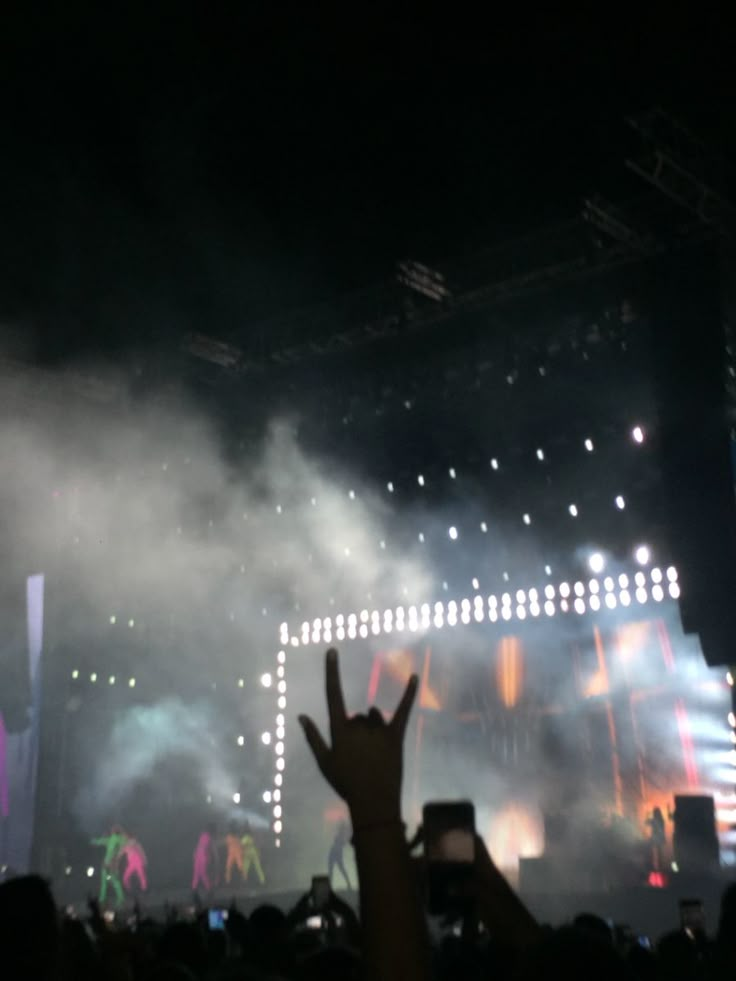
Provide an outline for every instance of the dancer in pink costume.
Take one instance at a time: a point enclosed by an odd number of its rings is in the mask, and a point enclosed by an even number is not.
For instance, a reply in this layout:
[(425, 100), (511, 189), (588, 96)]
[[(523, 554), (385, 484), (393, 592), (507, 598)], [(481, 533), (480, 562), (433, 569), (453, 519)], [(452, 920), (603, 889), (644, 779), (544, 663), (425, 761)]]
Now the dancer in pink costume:
[(214, 848), (212, 827), (208, 828), (200, 834), (194, 853), (194, 864), (192, 886), (192, 890), (196, 890), (201, 884), (208, 892), (214, 887), (209, 874), (213, 859)]
[(131, 878), (136, 875), (140, 889), (146, 891), (148, 887), (146, 873), (147, 858), (143, 848), (139, 841), (132, 837), (127, 837), (119, 855), (126, 857), (127, 863), (123, 879), (123, 887), (129, 891), (131, 886)]

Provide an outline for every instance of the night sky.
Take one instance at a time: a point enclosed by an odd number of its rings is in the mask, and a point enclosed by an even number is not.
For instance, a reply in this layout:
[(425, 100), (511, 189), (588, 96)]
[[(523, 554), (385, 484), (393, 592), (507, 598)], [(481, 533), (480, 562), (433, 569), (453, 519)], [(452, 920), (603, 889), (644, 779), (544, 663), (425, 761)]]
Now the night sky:
[(590, 191), (625, 200), (637, 189), (623, 164), (632, 139), (623, 117), (658, 104), (676, 113), (722, 152), (732, 153), (733, 77), (727, 78), (728, 34), (714, 13), (651, 4), (628, 19), (616, 5), (605, 20), (593, 6), (585, 19), (529, 9), (472, 19), (459, 6), (316, 5), (243, 3), (223, 4), (133, 4), (41, 5), (45, 13), (7, 15), (4, 33), (0, 175), (0, 317), (7, 344), (24, 357), (46, 361), (126, 347), (167, 346), (192, 329), (243, 345), (264, 322), (275, 337), (289, 313), (392, 277), (396, 260), (407, 256), (437, 265), (579, 213), (581, 198)]

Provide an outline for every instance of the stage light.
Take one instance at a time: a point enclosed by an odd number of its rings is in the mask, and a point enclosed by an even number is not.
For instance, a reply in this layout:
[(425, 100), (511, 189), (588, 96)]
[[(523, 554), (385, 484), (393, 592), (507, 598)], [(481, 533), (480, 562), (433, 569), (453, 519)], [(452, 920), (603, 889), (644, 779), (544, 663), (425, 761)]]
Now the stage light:
[(277, 787), (281, 787), (283, 782), (283, 778), (282, 774), (278, 773), (276, 773), (274, 777), (274, 785)]
[(276, 756), (282, 756), (284, 753), (284, 744), (282, 741), (278, 741), (274, 748)]
[(594, 447), (593, 441), (589, 438), (587, 438), (584, 442), (584, 444), (586, 451), (591, 452), (593, 451)]
[(423, 475), (419, 474), (417, 478), (418, 485), (422, 488), (425, 484), (425, 480)]
[(589, 599), (589, 605), (592, 611), (596, 612), (600, 610), (600, 600), (598, 595), (591, 595)]
[(449, 475), (452, 480), (456, 479), (456, 472), (454, 467), (450, 467), (449, 470)]
[(237, 743), (240, 747), (244, 746), (245, 742), (245, 738), (242, 734), (237, 737)]
[(732, 710), (727, 717), (728, 722), (731, 727), (736, 727), (736, 716)]
[(678, 578), (678, 574), (675, 567), (669, 567), (666, 573), (668, 581), (672, 582), (676, 582)]
[(280, 805), (277, 805), (273, 807), (273, 816), (277, 819), (281, 817), (282, 813), (282, 809)]
[(664, 597), (664, 593), (662, 588), (660, 584), (655, 584), (652, 588), (651, 592), (652, 596), (655, 602), (661, 602)]
[(115, 615), (111, 615), (109, 619), (109, 621), (111, 625), (115, 625), (116, 623), (116, 617)]
[(480, 524), (480, 528), (482, 532), (483, 533), (487, 533), (488, 529), (487, 523), (483, 520)]
[(279, 756), (276, 760), (276, 769), (280, 771), (284, 769), (285, 765), (284, 758)]
[(65, 869), (65, 875), (67, 876), (71, 875), (72, 871), (72, 867), (70, 866), (66, 866)]
[(626, 505), (624, 497), (622, 495), (618, 495), (615, 499), (615, 503), (616, 507), (620, 510), (624, 510)]
[(545, 595), (548, 600), (552, 600), (555, 595), (555, 588), (552, 584), (548, 584), (545, 588)]
[(425, 539), (424, 533), (420, 532), (418, 535), (418, 540), (420, 543), (424, 543)]
[(609, 576), (604, 579), (604, 588), (608, 593), (614, 589), (614, 580)]
[(285, 724), (285, 718), (283, 714), (280, 713), (276, 715), (275, 721), (277, 726), (284, 726)]
[(470, 621), (470, 615), (469, 611), (465, 610), (463, 610), (461, 614), (461, 619), (463, 624), (468, 624)]
[(527, 526), (531, 524), (531, 518), (529, 514), (525, 513), (522, 518), (523, 522)]
[(597, 574), (601, 573), (605, 566), (605, 560), (603, 555), (599, 552), (594, 552), (590, 557), (588, 563), (591, 571)]
[(232, 799), (235, 804), (240, 804), (241, 796), (239, 792), (235, 792)]
[(423, 603), (420, 611), (423, 618), (430, 616), (430, 607), (428, 603)]
[(628, 590), (624, 589), (620, 594), (619, 599), (621, 603), (624, 607), (628, 607), (631, 601), (631, 597)]
[(640, 444), (644, 442), (645, 435), (643, 430), (641, 426), (637, 425), (632, 429), (631, 434), (632, 438), (636, 443)]
[(132, 676), (129, 680), (128, 684), (130, 688), (134, 688), (136, 685), (136, 679)]
[(549, 565), (545, 565), (544, 569), (546, 574), (548, 576), (552, 574), (552, 570), (550, 566)]
[(365, 623), (367, 622), (369, 618), (369, 614), (367, 609), (363, 609), (360, 613), (360, 618), (361, 622)]
[(355, 639), (357, 636), (357, 631), (354, 625), (350, 625), (347, 634), (349, 639)]
[(496, 471), (499, 469), (499, 464), (497, 459), (493, 457), (490, 461), (490, 465), (493, 470)]
[(512, 613), (511, 608), (507, 606), (502, 608), (502, 615), (503, 619), (507, 621), (511, 619)]
[(386, 544), (385, 540), (381, 540), (379, 543), (379, 545), (380, 549), (385, 550), (386, 548)]
[(537, 601), (532, 601), (530, 604), (530, 612), (533, 617), (539, 616), (540, 612), (540, 607)]
[(336, 631), (336, 636), (338, 640), (343, 640), (345, 637), (345, 632), (343, 628), (342, 627), (338, 627)]
[(606, 594), (605, 600), (606, 604), (609, 609), (613, 609), (616, 607), (617, 603), (615, 595), (611, 592)]
[(627, 575), (622, 573), (619, 577), (619, 585), (622, 589), (626, 589), (629, 585), (629, 580)]
[(734, 678), (733, 674), (729, 669), (726, 674), (726, 679), (727, 683), (730, 687), (734, 685)]
[(72, 679), (77, 680), (79, 677), (79, 671), (76, 669), (74, 669), (71, 674)]
[(645, 545), (639, 545), (635, 551), (635, 560), (641, 565), (646, 565), (649, 563), (651, 556), (649, 547)]
[(497, 608), (493, 608), (489, 610), (489, 620), (495, 623), (498, 618)]
[(510, 606), (511, 602), (511, 597), (509, 593), (504, 593), (502, 596), (502, 606)]
[(262, 743), (267, 746), (270, 745), (272, 737), (270, 732), (266, 731), (262, 733), (261, 738)]
[(573, 503), (571, 504), (570, 504), (568, 508), (569, 514), (573, 517), (577, 517), (578, 515), (578, 510), (577, 506)]
[(646, 603), (647, 599), (647, 594), (645, 589), (641, 587), (636, 590), (636, 598), (638, 602), (642, 604)]
[(277, 668), (277, 669), (276, 673), (278, 678), (284, 678), (285, 674), (285, 670), (283, 664), (280, 664)]
[(473, 589), (478, 590), (479, 588), (479, 581), (477, 578), (473, 578), (472, 581), (472, 585)]
[(260, 682), (263, 687), (267, 688), (271, 687), (272, 683), (272, 675), (267, 672), (261, 675)]
[(563, 598), (560, 602), (560, 608), (561, 612), (565, 612), (565, 613), (569, 611), (569, 604), (567, 600)]
[(555, 608), (553, 602), (550, 600), (546, 600), (544, 607), (545, 612), (549, 617), (553, 616), (555, 612)]
[(244, 686), (244, 680), (243, 678), (239, 678), (237, 683), (239, 688), (243, 688)]
[(135, 622), (134, 619), (129, 619), (128, 624), (129, 628), (133, 628), (135, 626)]
[(516, 593), (516, 599), (519, 604), (523, 604), (526, 600), (526, 595), (523, 590), (519, 589)]
[(94, 684), (97, 680), (97, 676), (96, 672), (92, 672), (90, 675), (90, 682)]
[(87, 868), (86, 873), (87, 877), (92, 878), (94, 875), (95, 871), (94, 867), (89, 867)]
[(354, 490), (350, 489), (352, 490), (349, 490), (348, 495), (351, 500), (354, 500), (356, 496)]
[(359, 629), (359, 633), (362, 638), (367, 638), (368, 634), (368, 628), (366, 624), (361, 624)]
[(272, 799), (272, 795), (270, 791), (267, 790), (263, 792), (262, 797), (263, 803), (270, 804)]
[(451, 526), (448, 531), (448, 534), (451, 540), (456, 540), (458, 536), (458, 532), (456, 526)]
[(476, 607), (474, 611), (474, 616), (475, 620), (479, 623), (483, 622), (484, 618), (484, 611), (482, 607)]
[(634, 577), (635, 585), (638, 587), (644, 587), (646, 582), (646, 578), (643, 572), (638, 571)]
[(281, 793), (278, 789), (273, 792), (272, 798), (274, 802), (279, 802), (281, 799)]
[(338, 614), (335, 619), (335, 622), (337, 626), (342, 626), (344, 623), (344, 617), (342, 614)]
[(317, 501), (315, 497), (311, 497), (310, 504), (311, 502), (311, 506), (315, 506), (317, 505)]
[(585, 589), (583, 583), (578, 581), (574, 585), (574, 592), (577, 597), (584, 597)]
[(276, 838), (275, 841), (275, 846), (276, 848), (280, 848), (281, 843), (279, 838)]
[(387, 482), (387, 489), (389, 493), (393, 493), (394, 491), (394, 485), (392, 481)]
[(536, 451), (536, 456), (539, 461), (544, 461), (545, 457), (544, 452), (540, 447)]
[(488, 595), (488, 604), (490, 608), (496, 608), (498, 604), (497, 598), (494, 594)]
[(280, 833), (282, 830), (282, 823), (280, 820), (276, 820), (273, 825), (273, 829), (275, 833)]
[(658, 568), (654, 568), (651, 572), (651, 578), (654, 583), (660, 583), (663, 581), (663, 577), (662, 570)]
[(559, 588), (559, 593), (561, 597), (566, 598), (570, 595), (570, 587), (567, 582), (563, 582)]
[(600, 588), (598, 580), (592, 579), (589, 583), (589, 590), (591, 594), (597, 594)]
[(576, 612), (580, 615), (584, 613), (586, 608), (584, 601), (579, 597), (575, 599), (574, 608)]
[(109, 681), (109, 685), (114, 685), (116, 680), (116, 677), (113, 675), (111, 675), (108, 680)]
[(442, 628), (444, 623), (443, 618), (441, 614), (435, 614), (433, 621), (435, 628), (440, 629)]

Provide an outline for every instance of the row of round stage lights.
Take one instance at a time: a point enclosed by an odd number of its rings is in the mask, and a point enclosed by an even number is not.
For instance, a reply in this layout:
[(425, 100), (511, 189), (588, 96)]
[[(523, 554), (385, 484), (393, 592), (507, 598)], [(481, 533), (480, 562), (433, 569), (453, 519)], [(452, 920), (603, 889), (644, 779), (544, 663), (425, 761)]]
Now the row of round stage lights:
[[(272, 805), (272, 828), (275, 835), (275, 847), (281, 847), (280, 835), (283, 831), (283, 811), (281, 798), (285, 767), (285, 718), (284, 714), (287, 704), (287, 687), (285, 675), (286, 654), (282, 648), (277, 654), (275, 687), (277, 696), (277, 713), (274, 720), (274, 733), (265, 730), (261, 735), (261, 741), (266, 746), (273, 745), (275, 761), (274, 784), (273, 790), (263, 791), (262, 799), (265, 804)], [(264, 672), (260, 678), (261, 685), (268, 690), (275, 686), (272, 672)]]
[(488, 596), (487, 601), (479, 595), (459, 601), (436, 602), (433, 607), (428, 603), (409, 607), (407, 612), (402, 606), (382, 612), (363, 610), (360, 614), (338, 615), (333, 619), (329, 617), (301, 624), (301, 637), (289, 637), (288, 625), (282, 623), (281, 640), (294, 646), (314, 644), (360, 638), (398, 632), (425, 630), (472, 622), (523, 620), (573, 611), (580, 615), (588, 611), (597, 612), (603, 609), (628, 608), (635, 601), (642, 605), (649, 601), (662, 602), (665, 598), (665, 589), (673, 600), (680, 596), (677, 570), (672, 566), (665, 571), (656, 567), (650, 571), (650, 584), (643, 570), (631, 576), (622, 572), (618, 577), (608, 576), (601, 583), (596, 577), (588, 582), (549, 584), (541, 592), (535, 588)]
[[(79, 669), (76, 668), (71, 671), (71, 677), (73, 681), (81, 680), (82, 674)], [(89, 682), (93, 684), (102, 679), (99, 678), (98, 673), (93, 671), (89, 675)], [(115, 686), (118, 680), (116, 675), (113, 674), (108, 676), (107, 681), (110, 686)], [(127, 684), (129, 688), (136, 688), (136, 677), (131, 677), (127, 679)], [(125, 683), (122, 679), (121, 683)]]

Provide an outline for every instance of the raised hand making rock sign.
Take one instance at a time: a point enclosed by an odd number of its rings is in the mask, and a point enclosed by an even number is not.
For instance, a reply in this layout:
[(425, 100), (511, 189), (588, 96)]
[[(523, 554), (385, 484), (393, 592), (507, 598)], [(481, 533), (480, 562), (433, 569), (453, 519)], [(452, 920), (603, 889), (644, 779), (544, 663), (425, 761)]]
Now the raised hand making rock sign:
[(381, 823), (400, 820), (400, 806), (403, 760), (403, 740), (417, 688), (417, 676), (412, 676), (390, 722), (386, 723), (377, 708), (373, 707), (365, 714), (347, 715), (340, 678), (337, 650), (331, 649), (326, 654), (326, 695), (329, 719), (331, 746), (327, 744), (315, 723), (306, 716), (298, 717), (307, 740), (322, 774), (349, 806), (355, 831)]

